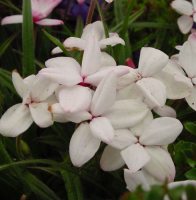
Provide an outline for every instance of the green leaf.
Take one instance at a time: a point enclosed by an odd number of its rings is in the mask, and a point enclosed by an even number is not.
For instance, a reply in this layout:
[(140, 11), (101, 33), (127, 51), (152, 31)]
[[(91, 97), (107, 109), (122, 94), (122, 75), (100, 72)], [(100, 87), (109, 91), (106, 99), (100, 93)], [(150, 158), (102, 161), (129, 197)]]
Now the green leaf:
[(8, 71), (4, 69), (0, 68), (0, 81), (2, 85), (9, 89), (14, 93), (16, 93), (16, 92), (13, 86), (11, 77), (11, 73)]
[(11, 36), (0, 45), (0, 58), (2, 56), (7, 49), (11, 44), (12, 42), (15, 38), (18, 33), (15, 34)]
[(60, 41), (61, 40), (59, 40), (55, 37), (53, 36), (45, 30), (42, 30), (45, 35), (48, 39), (62, 50), (64, 54), (67, 54), (67, 52), (64, 46)]
[(187, 131), (192, 134), (196, 136), (196, 123), (192, 122), (188, 122), (184, 123), (184, 126)]
[(196, 180), (196, 168), (194, 168), (192, 169), (187, 172), (186, 172), (185, 176), (189, 179), (192, 180)]
[(36, 71), (34, 63), (34, 39), (33, 34), (34, 32), (33, 27), (33, 23), (31, 7), (31, 1), (29, 0), (23, 0), (23, 14), (22, 33), (22, 37), (23, 55), (23, 75), (26, 76), (31, 75), (29, 74), (34, 74)]

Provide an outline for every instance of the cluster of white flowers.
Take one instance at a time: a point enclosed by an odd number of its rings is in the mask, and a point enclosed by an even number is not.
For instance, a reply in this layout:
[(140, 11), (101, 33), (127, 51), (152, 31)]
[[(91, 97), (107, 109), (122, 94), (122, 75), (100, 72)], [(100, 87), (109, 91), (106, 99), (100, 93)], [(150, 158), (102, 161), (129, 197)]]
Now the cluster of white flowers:
[[(73, 165), (80, 167), (91, 159), (99, 149), (101, 142), (107, 144), (102, 155), (100, 162), (101, 168), (106, 171), (111, 171), (119, 169), (125, 165), (124, 174), (128, 189), (133, 191), (140, 183), (144, 189), (149, 189), (151, 184), (160, 183), (165, 181), (172, 182), (175, 176), (175, 167), (170, 155), (167, 150), (167, 145), (175, 141), (182, 130), (182, 124), (176, 118), (176, 113), (174, 109), (166, 105), (166, 99), (178, 99), (185, 98), (188, 104), (196, 111), (196, 72), (195, 68), (196, 58), (194, 55), (196, 51), (196, 35), (192, 34), (189, 38), (180, 48), (179, 54), (169, 59), (167, 55), (161, 51), (150, 47), (145, 47), (141, 49), (140, 58), (138, 68), (134, 69), (127, 66), (117, 66), (113, 57), (104, 52), (104, 48), (109, 45), (124, 44), (124, 41), (116, 34), (112, 33), (106, 39), (102, 22), (98, 21), (88, 25), (84, 29), (81, 38), (69, 37), (64, 42), (65, 48), (83, 50), (83, 56), (81, 66), (74, 58), (68, 57), (55, 57), (45, 61), (46, 68), (41, 69), (37, 75), (31, 75), (23, 79), (15, 70), (12, 74), (13, 83), (17, 92), (22, 97), (22, 103), (14, 105), (6, 111), (0, 120), (0, 133), (5, 136), (15, 137), (26, 131), (34, 121), (40, 127), (46, 127), (50, 126), (55, 122), (73, 122), (78, 124), (76, 129), (71, 138), (69, 149), (70, 157)], [(58, 47), (52, 50), (53, 54), (62, 52)], [(154, 119), (152, 111), (156, 113), (161, 117)]]

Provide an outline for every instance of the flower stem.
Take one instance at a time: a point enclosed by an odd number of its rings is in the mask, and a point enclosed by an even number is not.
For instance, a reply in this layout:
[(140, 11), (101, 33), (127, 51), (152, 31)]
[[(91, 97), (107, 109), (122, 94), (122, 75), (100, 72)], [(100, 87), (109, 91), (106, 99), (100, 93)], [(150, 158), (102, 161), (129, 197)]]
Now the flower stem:
[(93, 16), (96, 6), (96, 0), (91, 0), (91, 1), (88, 13), (86, 23), (86, 25), (91, 23), (93, 18)]

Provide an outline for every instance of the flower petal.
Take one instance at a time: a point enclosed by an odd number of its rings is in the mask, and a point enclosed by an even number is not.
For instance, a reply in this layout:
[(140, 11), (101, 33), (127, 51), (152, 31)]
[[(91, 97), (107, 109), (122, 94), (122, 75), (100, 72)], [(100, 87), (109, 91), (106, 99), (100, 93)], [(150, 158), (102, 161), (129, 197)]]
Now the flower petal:
[(117, 149), (123, 149), (137, 142), (137, 138), (133, 135), (129, 129), (119, 129), (114, 131), (114, 136), (112, 140), (109, 144), (111, 146)]
[(148, 125), (143, 133), (140, 137), (139, 142), (140, 140), (141, 144), (148, 145), (167, 145), (175, 141), (175, 140), (179, 135), (181, 132), (183, 128), (183, 127), (180, 121), (174, 118), (168, 117), (162, 117), (154, 119), (149, 125)]
[(47, 18), (34, 22), (37, 24), (43, 26), (53, 26), (62, 25), (65, 23), (61, 20), (55, 19), (48, 19)]
[(157, 107), (153, 108), (153, 111), (157, 114), (162, 117), (171, 117), (176, 118), (176, 113), (175, 109), (172, 108), (172, 107), (165, 105), (161, 107)]
[(171, 3), (171, 7), (176, 10), (179, 14), (188, 15), (192, 15), (193, 13), (193, 5), (189, 2), (186, 0), (175, 0)]
[(52, 115), (50, 111), (49, 112), (49, 107), (48, 103), (42, 102), (44, 103), (33, 103), (29, 105), (30, 110), (32, 117), (34, 121), (39, 127), (44, 128), (51, 126), (53, 123)]
[(112, 56), (105, 52), (101, 52), (101, 67), (112, 66), (116, 66), (117, 65), (116, 62)]
[(26, 131), (31, 125), (33, 122), (33, 120), (30, 114), (29, 109), (26, 105), (20, 104), (16, 104), (8, 109), (3, 115), (0, 120), (0, 134), (7, 137), (15, 137)]
[(196, 111), (196, 86), (194, 86), (192, 90), (190, 95), (185, 98), (188, 104), (192, 109)]
[(45, 64), (47, 68), (40, 70), (39, 74), (44, 76), (57, 83), (67, 86), (73, 86), (81, 82), (82, 82), (82, 78), (80, 74), (80, 66), (78, 62), (72, 58), (66, 57), (57, 57), (55, 58), (54, 58), (47, 60)]
[(17, 92), (20, 96), (22, 98), (25, 96), (28, 91), (28, 87), (27, 86), (24, 82), (21, 76), (20, 76), (18, 72), (14, 71), (12, 73), (12, 81), (15, 88)]
[(177, 21), (178, 26), (180, 30), (183, 34), (188, 34), (186, 33), (190, 32), (191, 29), (193, 25), (193, 18), (189, 16), (184, 15), (180, 17), (179, 17)]
[(140, 72), (143, 77), (148, 77), (154, 75), (158, 72), (162, 70), (167, 64), (169, 60), (168, 56), (163, 52), (157, 49), (149, 47), (143, 47), (141, 50), (140, 54), (139, 67), (138, 65), (139, 74)]
[(125, 163), (120, 154), (120, 150), (114, 148), (109, 146), (106, 146), (101, 157), (100, 162), (101, 169), (105, 171), (114, 171), (122, 167)]
[(157, 179), (162, 182), (166, 182), (166, 178), (169, 182), (172, 182), (174, 180), (175, 174), (175, 167), (170, 155), (167, 151), (160, 147), (147, 147), (145, 148), (151, 159), (150, 160), (144, 167), (145, 170)]
[(87, 162), (94, 156), (98, 149), (100, 145), (101, 141), (93, 136), (91, 133), (91, 131), (88, 123), (82, 123), (75, 131), (71, 139), (69, 148), (69, 152), (71, 160), (74, 166), (80, 167)]
[(101, 65), (101, 59), (100, 61), (101, 55), (101, 51), (99, 47), (98, 41), (96, 40), (95, 35), (92, 35), (87, 41), (86, 46), (84, 50), (82, 64), (82, 71), (81, 69), (82, 76), (87, 76), (92, 74), (96, 72), (100, 69)]
[(69, 87), (61, 86), (57, 89), (56, 94), (60, 104), (66, 113), (72, 113), (89, 110), (90, 105), (92, 97), (92, 91), (90, 88), (77, 85), (78, 86)]
[(54, 94), (55, 91), (59, 85), (58, 84), (53, 82), (49, 79), (45, 77), (38, 75), (37, 75), (35, 80), (34, 81), (34, 82), (30, 89), (31, 94), (31, 98), (36, 102), (39, 102), (45, 100), (50, 97), (50, 96)]
[(103, 116), (107, 117), (111, 122), (114, 128), (117, 129), (128, 128), (134, 126), (143, 119), (147, 114), (149, 110), (145, 104), (139, 101), (129, 99), (131, 100), (120, 100), (115, 102), (115, 103)]
[(114, 130), (111, 124), (107, 118), (103, 117), (98, 117), (93, 119), (92, 119), (89, 125), (90, 125), (91, 132), (94, 136), (95, 137), (108, 144), (109, 143), (111, 142), (114, 136)]
[(22, 23), (23, 19), (23, 16), (21, 15), (11, 15), (13, 16), (8, 16), (2, 19), (1, 21), (1, 25), (13, 24)]
[(113, 73), (111, 73), (111, 74), (107, 76), (101, 81), (96, 90), (93, 96), (93, 97), (90, 109), (93, 116), (99, 116), (103, 114), (106, 111), (114, 104), (116, 97), (116, 86), (117, 78), (115, 74)]
[(154, 78), (143, 78), (136, 83), (143, 94), (145, 98), (144, 101), (150, 108), (159, 107), (165, 105), (166, 101), (166, 89), (164, 84), (160, 81)]
[(149, 162), (150, 158), (150, 157), (143, 146), (142, 146), (138, 143), (133, 145), (132, 145), (125, 149), (126, 150), (121, 151), (121, 155), (123, 159), (128, 167), (130, 171), (130, 172), (134, 173), (141, 169), (143, 167)]

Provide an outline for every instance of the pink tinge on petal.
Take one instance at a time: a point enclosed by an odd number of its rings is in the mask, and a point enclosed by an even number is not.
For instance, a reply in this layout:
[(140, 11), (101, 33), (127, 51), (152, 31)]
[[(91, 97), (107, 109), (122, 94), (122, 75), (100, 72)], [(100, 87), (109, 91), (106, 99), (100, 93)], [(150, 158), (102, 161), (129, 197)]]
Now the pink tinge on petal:
[(129, 58), (127, 58), (125, 62), (127, 66), (129, 66), (131, 68), (135, 69), (136, 67), (135, 63), (134, 63), (133, 59)]
[(11, 15), (13, 16), (8, 16), (2, 19), (1, 21), (1, 25), (13, 24), (22, 23), (23, 19), (23, 16), (21, 15)]
[(41, 19), (43, 20), (35, 21), (34, 21), (36, 24), (44, 26), (53, 26), (62, 25), (65, 23), (61, 20), (53, 19)]

